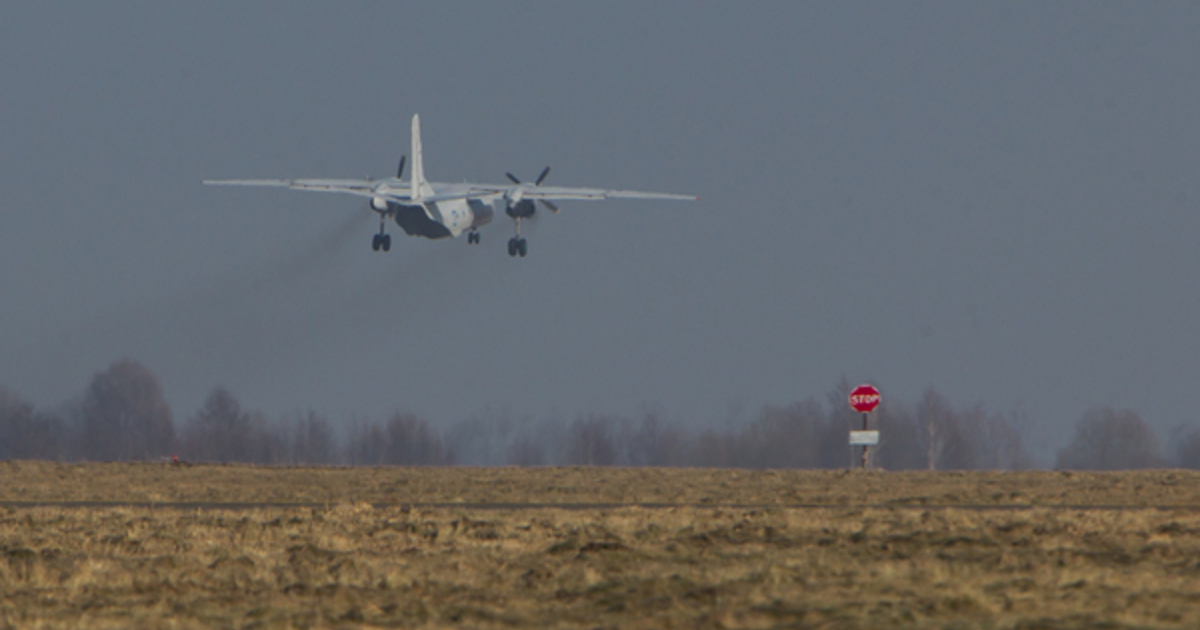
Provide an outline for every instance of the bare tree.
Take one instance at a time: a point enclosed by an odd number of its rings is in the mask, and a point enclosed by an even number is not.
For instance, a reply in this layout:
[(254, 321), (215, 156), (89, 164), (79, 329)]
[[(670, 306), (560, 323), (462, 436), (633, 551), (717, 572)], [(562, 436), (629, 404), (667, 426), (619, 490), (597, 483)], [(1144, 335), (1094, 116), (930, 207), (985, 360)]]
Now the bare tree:
[(1176, 462), (1181, 468), (1200, 469), (1200, 430), (1181, 428), (1176, 429), (1172, 442), (1176, 445)]
[(338, 461), (339, 448), (336, 436), (328, 420), (310, 410), (307, 414), (290, 419), (285, 419), (277, 425), (276, 432), (280, 434), (279, 440), (284, 443), (287, 454), (287, 462), (295, 464), (332, 464)]
[(368, 424), (352, 427), (347, 449), (347, 458), (351, 463), (370, 465), (448, 465), (454, 462), (453, 452), (445, 447), (440, 437), (425, 421), (411, 414), (401, 414), (397, 413), (383, 426)]
[(546, 464), (546, 458), (544, 450), (541, 445), (527, 438), (518, 441), (511, 446), (509, 451), (508, 462), (510, 465), (526, 467), (535, 466), (542, 466)]
[(823, 432), (819, 467), (824, 468), (844, 468), (854, 464), (848, 442), (848, 434), (850, 430), (861, 429), (861, 416), (848, 406), (848, 398), (853, 387), (844, 375), (839, 383), (829, 390), (826, 395), (829, 412), (825, 428)]
[(61, 460), (67, 456), (68, 434), (66, 426), (60, 417), (36, 412), (32, 405), (8, 391), (0, 387), (0, 459), (32, 459)]
[(187, 457), (201, 461), (263, 463), (277, 463), (284, 460), (284, 445), (281, 437), (271, 432), (261, 414), (244, 412), (237, 400), (228, 390), (218, 387), (211, 392), (200, 411), (186, 422), (183, 432), (184, 453)]
[(347, 441), (345, 458), (348, 463), (355, 465), (380, 465), (386, 463), (384, 454), (387, 448), (387, 439), (382, 427), (375, 423), (356, 421), (352, 421), (348, 431), (349, 437)]
[(169, 455), (174, 447), (175, 433), (170, 410), (164, 398), (161, 385), (153, 373), (142, 365), (130, 359), (122, 359), (93, 377), (81, 406), (81, 428), (80, 455), (86, 459), (105, 460), (126, 460), (149, 459)]
[(630, 464), (637, 466), (682, 466), (689, 463), (689, 441), (686, 432), (664, 421), (658, 413), (648, 412), (644, 416), (640, 425), (623, 437)]
[(1151, 428), (1132, 410), (1115, 410), (1109, 407), (1098, 407), (1087, 411), (1076, 427), (1074, 438), (1068, 446), (1059, 451), (1056, 464), (1057, 469), (1108, 470), (1122, 470), (1159, 467), (1165, 464), (1160, 452), (1158, 440)]
[(976, 467), (980, 469), (997, 469), (1020, 470), (1032, 467), (1032, 460), (1025, 452), (1020, 428), (1015, 417), (998, 414), (987, 414), (980, 404), (967, 412), (963, 422), (972, 440)]
[(920, 426), (915, 415), (907, 407), (890, 402), (877, 409), (877, 425), (881, 435), (881, 442), (875, 453), (875, 464), (881, 468), (888, 470), (914, 470), (927, 468), (927, 455), (924, 445), (923, 435), (925, 427)]
[(692, 459), (695, 464), (702, 467), (732, 467), (737, 465), (738, 457), (737, 436), (731, 433), (721, 433), (711, 429), (706, 429), (699, 437), (696, 442), (696, 452)]
[(948, 444), (953, 443), (960, 447), (961, 440), (956, 437), (957, 429), (953, 411), (947, 401), (931, 387), (924, 392), (922, 399), (917, 406), (917, 417), (919, 424), (925, 428), (926, 434), (925, 444), (927, 469), (934, 470), (938, 468)]
[(825, 414), (817, 402), (810, 400), (785, 407), (764, 407), (759, 418), (744, 429), (735, 441), (736, 447), (735, 465), (748, 468), (813, 468), (818, 466), (820, 451), (820, 437), (825, 421)]
[(603, 416), (592, 416), (576, 420), (572, 426), (570, 442), (568, 450), (568, 462), (577, 465), (610, 466), (617, 464), (617, 450), (615, 440), (614, 419)]

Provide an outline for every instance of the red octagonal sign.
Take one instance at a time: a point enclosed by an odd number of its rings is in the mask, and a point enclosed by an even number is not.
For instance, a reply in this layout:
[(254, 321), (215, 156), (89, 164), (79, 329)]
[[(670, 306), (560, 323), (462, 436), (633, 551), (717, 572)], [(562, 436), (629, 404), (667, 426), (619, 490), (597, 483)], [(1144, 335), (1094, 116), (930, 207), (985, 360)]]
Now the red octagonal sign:
[(874, 387), (867, 384), (863, 384), (851, 391), (849, 397), (849, 404), (855, 410), (861, 413), (868, 413), (875, 409), (881, 402), (880, 392)]

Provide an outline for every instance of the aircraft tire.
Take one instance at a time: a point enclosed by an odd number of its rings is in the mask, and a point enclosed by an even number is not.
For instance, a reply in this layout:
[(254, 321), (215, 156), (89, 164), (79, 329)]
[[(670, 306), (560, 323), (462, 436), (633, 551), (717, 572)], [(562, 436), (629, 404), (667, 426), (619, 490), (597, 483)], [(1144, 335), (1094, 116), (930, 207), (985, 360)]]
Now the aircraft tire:
[(508, 252), (511, 258), (512, 257), (516, 256), (517, 252), (517, 242), (515, 238), (509, 240), (508, 245)]
[(527, 253), (527, 244), (525, 239), (520, 239), (517, 244), (518, 254), (519, 252), (520, 257), (525, 257)]
[(381, 246), (381, 239), (379, 234), (374, 234), (372, 240), (372, 251), (379, 251)]
[(381, 247), (384, 252), (390, 251), (391, 243), (391, 237), (387, 234), (383, 234), (381, 241)]

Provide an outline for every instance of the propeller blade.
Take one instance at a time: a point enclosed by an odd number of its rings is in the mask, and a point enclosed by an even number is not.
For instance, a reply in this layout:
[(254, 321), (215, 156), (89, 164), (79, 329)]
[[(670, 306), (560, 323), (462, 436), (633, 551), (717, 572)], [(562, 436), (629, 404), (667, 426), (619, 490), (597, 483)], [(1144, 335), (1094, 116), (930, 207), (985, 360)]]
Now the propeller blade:
[(398, 179), (402, 178), (403, 173), (406, 159), (406, 155), (402, 155), (400, 159), (396, 177)]
[(539, 186), (546, 178), (550, 171), (550, 166), (547, 166), (541, 173), (534, 184)]
[(553, 203), (547, 200), (542, 199), (538, 199), (539, 202), (547, 208), (556, 214), (560, 212), (560, 209)]
[(506, 173), (507, 178), (516, 184), (521, 184), (520, 180), (510, 173)]

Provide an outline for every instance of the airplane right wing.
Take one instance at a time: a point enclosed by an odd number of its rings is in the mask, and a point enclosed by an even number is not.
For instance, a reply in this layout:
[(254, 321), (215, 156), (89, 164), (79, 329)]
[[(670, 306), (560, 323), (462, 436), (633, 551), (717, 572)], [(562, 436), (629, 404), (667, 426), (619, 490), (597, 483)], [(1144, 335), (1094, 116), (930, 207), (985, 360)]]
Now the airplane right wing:
[(497, 186), (477, 185), (469, 185), (470, 195), (481, 197), (493, 195), (511, 198), (515, 196), (522, 198), (537, 199), (550, 201), (557, 200), (599, 200), (623, 198), (628, 199), (673, 200), (695, 201), (700, 198), (696, 196), (664, 193), (590, 188), (518, 185), (501, 185)]
[(672, 200), (679, 200), (694, 201), (700, 199), (696, 196), (675, 194), (620, 190), (559, 187), (538, 186), (526, 189), (523, 196), (527, 198), (550, 200), (598, 200), (622, 198), (627, 199)]

